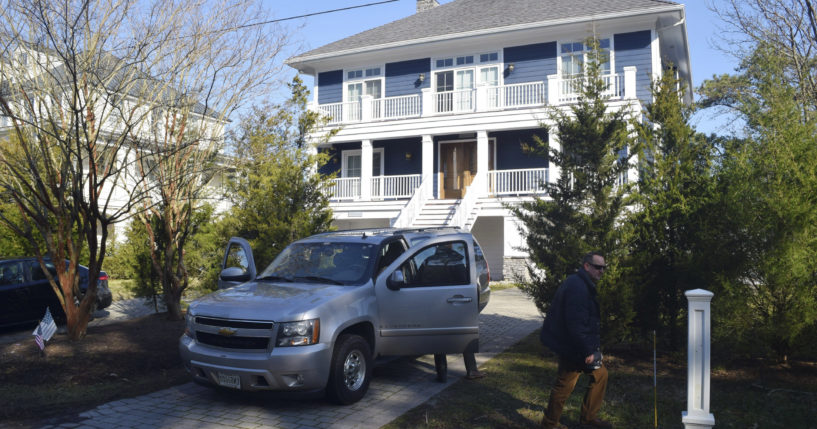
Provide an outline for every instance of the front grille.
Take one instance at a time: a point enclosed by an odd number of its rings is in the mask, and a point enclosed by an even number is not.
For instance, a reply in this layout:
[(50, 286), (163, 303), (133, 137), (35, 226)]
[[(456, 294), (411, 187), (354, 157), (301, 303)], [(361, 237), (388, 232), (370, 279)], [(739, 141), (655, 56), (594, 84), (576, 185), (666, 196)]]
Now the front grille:
[(245, 337), (239, 336), (235, 337), (231, 336), (226, 336), (198, 331), (196, 334), (196, 338), (200, 343), (212, 346), (224, 348), (252, 350), (252, 349), (257, 349), (266, 350), (270, 339), (267, 337)]
[(195, 323), (203, 325), (222, 327), (227, 327), (249, 329), (262, 329), (271, 330), (274, 324), (270, 322), (258, 322), (235, 320), (230, 320), (213, 318), (203, 317), (195, 317)]

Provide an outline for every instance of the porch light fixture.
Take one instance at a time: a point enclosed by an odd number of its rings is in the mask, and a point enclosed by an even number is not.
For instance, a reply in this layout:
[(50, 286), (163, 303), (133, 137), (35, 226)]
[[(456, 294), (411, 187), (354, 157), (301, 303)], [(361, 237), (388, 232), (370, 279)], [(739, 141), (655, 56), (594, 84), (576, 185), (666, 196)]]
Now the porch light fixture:
[(418, 77), (418, 81), (421, 83), (425, 80), (425, 75), (424, 73), (420, 73)]
[(514, 63), (510, 63), (509, 65), (508, 63), (507, 69), (509, 73), (514, 71), (515, 67), (515, 65)]
[(410, 161), (412, 158), (412, 153), (407, 151), (404, 156), (406, 161)]

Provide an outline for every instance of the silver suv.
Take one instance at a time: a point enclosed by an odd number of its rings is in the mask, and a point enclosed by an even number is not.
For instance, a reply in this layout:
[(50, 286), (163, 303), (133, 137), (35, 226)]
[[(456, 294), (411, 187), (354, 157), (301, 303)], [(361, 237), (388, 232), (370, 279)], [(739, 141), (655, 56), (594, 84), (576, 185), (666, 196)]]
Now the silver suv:
[(479, 333), (478, 313), (487, 305), (490, 296), (488, 267), (479, 245), (470, 233), (451, 228), (418, 230), (374, 229), (323, 233), (293, 242), (261, 273), (257, 275), (250, 245), (240, 237), (231, 239), (223, 259), (218, 291), (193, 302), (188, 309), (186, 330), (180, 341), (180, 352), (185, 367), (195, 381), (205, 384), (243, 390), (324, 391), (330, 399), (342, 404), (354, 403), (364, 396), (371, 380), (374, 358), (384, 356), (477, 352)]

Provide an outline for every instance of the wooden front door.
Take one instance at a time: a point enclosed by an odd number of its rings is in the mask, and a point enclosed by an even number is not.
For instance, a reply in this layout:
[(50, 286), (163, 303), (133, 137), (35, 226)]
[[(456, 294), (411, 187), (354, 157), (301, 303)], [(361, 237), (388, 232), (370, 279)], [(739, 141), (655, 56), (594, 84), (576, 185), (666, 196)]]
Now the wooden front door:
[(440, 199), (461, 199), (465, 194), (465, 188), (470, 185), (472, 180), (476, 173), (476, 142), (459, 142), (457, 143), (442, 143), (440, 146), (440, 175), (442, 179), (442, 185), (440, 188)]

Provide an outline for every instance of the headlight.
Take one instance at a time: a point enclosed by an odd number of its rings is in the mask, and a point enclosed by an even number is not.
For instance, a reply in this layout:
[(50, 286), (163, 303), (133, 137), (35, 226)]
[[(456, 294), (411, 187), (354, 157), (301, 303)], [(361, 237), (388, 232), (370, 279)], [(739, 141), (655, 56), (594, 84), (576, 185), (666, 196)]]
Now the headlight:
[(320, 326), (319, 319), (312, 319), (303, 321), (280, 323), (277, 338), (277, 346), (298, 346), (316, 344), (319, 339)]
[(189, 307), (185, 315), (185, 329), (184, 334), (191, 337), (194, 337), (193, 332), (194, 332), (193, 328), (193, 324), (195, 317), (195, 316)]

